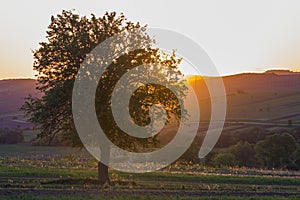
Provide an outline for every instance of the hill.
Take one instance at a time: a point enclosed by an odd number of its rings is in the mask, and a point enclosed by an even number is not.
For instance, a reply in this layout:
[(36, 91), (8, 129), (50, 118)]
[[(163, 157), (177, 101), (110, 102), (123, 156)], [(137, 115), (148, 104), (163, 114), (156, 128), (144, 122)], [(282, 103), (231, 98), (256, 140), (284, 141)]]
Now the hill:
[[(228, 120), (265, 121), (287, 122), (289, 120), (293, 120), (293, 123), (300, 123), (300, 73), (289, 73), (279, 74), (272, 71), (268, 71), (265, 73), (246, 73), (222, 77), (225, 86), (227, 99), (227, 114), (226, 119)], [(9, 127), (7, 128), (28, 127), (28, 124), (24, 123), (24, 116), (19, 110), (25, 99), (29, 94), (36, 96), (41, 95), (35, 88), (36, 80), (30, 79), (16, 79), (12, 80), (0, 80), (0, 128)], [(204, 80), (209, 78), (193, 77), (189, 80), (195, 89), (198, 97), (201, 111), (201, 120), (209, 120), (211, 107), (209, 93)]]
[(36, 80), (30, 79), (13, 79), (9, 80), (0, 80), (0, 128), (26, 128), (31, 126), (25, 122), (24, 114), (18, 110), (24, 102), (26, 97), (30, 94), (33, 96), (38, 96), (39, 92), (35, 88)]
[[(276, 133), (290, 133), (300, 145), (300, 101), (300, 74), (284, 71), (272, 71), (264, 73), (246, 73), (222, 77), (226, 92), (227, 105), (226, 120), (221, 136), (217, 142), (215, 150), (233, 145), (240, 141), (246, 141), (253, 144), (269, 135)], [(205, 83), (206, 79), (213, 79), (213, 77), (191, 77), (190, 82), (197, 92), (200, 108), (201, 122), (195, 145), (196, 148), (201, 145), (204, 137), (206, 135), (209, 122), (213, 124), (210, 120), (211, 104), (209, 93)]]
[[(222, 77), (226, 91), (227, 101), (227, 114), (226, 119), (229, 120), (235, 119), (244, 120), (272, 120), (276, 119), (280, 120), (294, 119), (300, 122), (300, 105), (299, 101), (300, 97), (300, 73), (291, 73), (287, 75), (281, 75), (267, 72), (269, 73), (250, 73), (240, 74)], [(190, 82), (197, 92), (198, 98), (200, 102), (201, 113), (201, 117), (208, 121), (210, 115), (210, 99), (208, 90), (205, 83), (206, 78), (197, 77), (193, 77)]]

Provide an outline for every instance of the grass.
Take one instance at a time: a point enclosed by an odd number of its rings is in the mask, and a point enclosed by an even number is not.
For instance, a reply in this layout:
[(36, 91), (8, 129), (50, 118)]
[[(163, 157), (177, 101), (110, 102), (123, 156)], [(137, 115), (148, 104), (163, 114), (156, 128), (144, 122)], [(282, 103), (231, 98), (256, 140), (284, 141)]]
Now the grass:
[[(207, 200), (205, 199), (214, 200), (221, 200), (219, 199), (228, 200), (268, 200), (271, 198), (267, 197), (232, 197), (234, 196), (228, 197), (212, 197), (208, 196), (196, 197), (171, 197), (151, 196), (135, 196), (127, 197), (129, 196), (108, 197), (82, 196), (84, 197), (68, 196), (47, 197), (41, 196), (24, 195), (21, 195), (17, 196), (5, 197), (5, 199), (10, 200), (19, 200), (24, 199), (39, 200), (54, 200), (58, 199), (63, 200), (81, 200), (85, 199), (96, 200), (102, 199), (100, 200), (162, 200), (166, 199), (175, 200), (182, 200), (180, 199), (187, 200)], [(284, 197), (274, 197), (273, 200), (286, 200), (288, 199), (293, 200), (293, 199), (297, 200), (299, 198), (295, 197), (288, 197), (290, 198)]]
[[(220, 196), (230, 199), (239, 199), (238, 197), (248, 198), (252, 197), (264, 199), (281, 199), (299, 197), (300, 178), (282, 178), (242, 176), (227, 175), (225, 176), (193, 174), (163, 172), (159, 172), (140, 174), (131, 174), (114, 171), (110, 171), (111, 184), (100, 187), (97, 183), (96, 168), (89, 169), (47, 168), (39, 168), (27, 166), (23, 167), (7, 168), (1, 165), (0, 172), (0, 196), (8, 196), (12, 199), (56, 199), (59, 195), (59, 199), (101, 199), (105, 199), (108, 194), (110, 199), (148, 199), (179, 199), (214, 199), (219, 199)], [(21, 194), (11, 196), (11, 193), (17, 192)]]
[[(276, 171), (266, 171), (251, 169), (231, 169), (227, 168), (221, 169), (206, 168), (200, 165), (182, 164), (175, 164), (159, 172), (136, 174), (125, 173), (112, 170), (110, 171), (111, 183), (100, 187), (97, 183), (97, 162), (86, 154), (83, 153), (77, 154), (78, 150), (70, 148), (65, 149), (46, 147), (32, 147), (24, 145), (0, 146), (0, 199), (34, 199), (38, 200), (49, 199), (130, 199), (236, 199), (295, 199), (300, 198), (300, 172)], [(17, 153), (22, 149), (22, 153)]]

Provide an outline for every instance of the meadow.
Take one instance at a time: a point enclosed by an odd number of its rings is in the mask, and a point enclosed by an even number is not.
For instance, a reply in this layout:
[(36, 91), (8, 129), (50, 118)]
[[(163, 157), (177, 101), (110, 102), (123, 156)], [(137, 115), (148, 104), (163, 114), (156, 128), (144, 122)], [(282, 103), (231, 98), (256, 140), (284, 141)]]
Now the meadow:
[(252, 169), (244, 168), (240, 169), (236, 168), (211, 168), (205, 167), (200, 164), (192, 165), (188, 163), (175, 163), (168, 167), (157, 172), (137, 174), (132, 174), (110, 170), (111, 183), (103, 186), (98, 186), (97, 175), (97, 162), (84, 151), (77, 148), (65, 147), (53, 147), (31, 146), (27, 144), (18, 144), (14, 145), (0, 145), (0, 199), (114, 199), (300, 199), (300, 172), (271, 170)]

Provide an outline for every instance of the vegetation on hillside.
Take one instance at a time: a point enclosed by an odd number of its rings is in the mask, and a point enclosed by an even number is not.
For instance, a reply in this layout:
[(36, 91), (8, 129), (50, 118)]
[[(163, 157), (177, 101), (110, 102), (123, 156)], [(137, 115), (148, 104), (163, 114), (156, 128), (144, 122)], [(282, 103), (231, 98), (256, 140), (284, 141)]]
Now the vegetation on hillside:
[(300, 149), (299, 145), (291, 134), (285, 133), (280, 134), (276, 133), (275, 134), (267, 135), (265, 139), (261, 139), (254, 143), (250, 143), (246, 140), (242, 140), (235, 144), (225, 147), (214, 150), (205, 160), (205, 164), (209, 166), (220, 167), (250, 167), (254, 168), (275, 169), (281, 169), (300, 170), (300, 155), (299, 153)]
[(0, 144), (14, 144), (24, 142), (24, 140), (23, 131), (21, 130), (16, 129), (12, 129), (4, 128), (5, 129), (0, 129)]

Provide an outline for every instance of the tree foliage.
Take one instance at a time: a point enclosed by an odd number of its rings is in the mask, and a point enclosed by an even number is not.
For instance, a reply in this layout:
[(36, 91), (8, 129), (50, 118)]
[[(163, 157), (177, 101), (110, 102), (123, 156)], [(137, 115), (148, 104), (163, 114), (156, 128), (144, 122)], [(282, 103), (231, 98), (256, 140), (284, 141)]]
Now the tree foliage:
[[(138, 46), (138, 50), (132, 52), (128, 52), (114, 61), (104, 73), (99, 82), (97, 90), (95, 103), (98, 119), (100, 124), (109, 138), (118, 145), (122, 145), (126, 148), (136, 148), (135, 142), (139, 142), (144, 144), (148, 142), (154, 143), (155, 138), (146, 141), (133, 138), (124, 134), (117, 126), (112, 118), (110, 102), (112, 90), (120, 77), (129, 70), (139, 65), (144, 64), (151, 65), (155, 63), (164, 66), (168, 66), (173, 70), (156, 69), (160, 72), (160, 76), (167, 80), (172, 84), (183, 84), (180, 81), (181, 74), (177, 67), (181, 60), (176, 58), (175, 54), (168, 54), (152, 47), (153, 41), (146, 33), (146, 27), (139, 24), (127, 20), (123, 14), (117, 16), (115, 12), (107, 13), (102, 17), (97, 17), (93, 15), (89, 18), (80, 16), (69, 11), (64, 11), (56, 17), (52, 16), (50, 24), (47, 31), (47, 42), (41, 42), (39, 47), (34, 53), (34, 61), (33, 68), (37, 73), (37, 89), (41, 91), (44, 95), (40, 98), (29, 97), (27, 101), (22, 108), (30, 117), (29, 121), (34, 123), (41, 130), (40, 137), (50, 142), (54, 139), (68, 141), (73, 145), (80, 145), (81, 143), (77, 135), (72, 117), (72, 110), (71, 103), (74, 80), (81, 64), (89, 53), (99, 44), (114, 35), (124, 31), (137, 30), (139, 33), (139, 37), (133, 40), (119, 44), (115, 44), (114, 52), (117, 56), (119, 50), (118, 45), (129, 47), (133, 45)], [(163, 105), (167, 110), (168, 118), (174, 117), (179, 119), (182, 115), (179, 104), (177, 100), (172, 93), (165, 88), (158, 85), (150, 84), (140, 87), (133, 95), (130, 102), (130, 113), (133, 119), (137, 124), (142, 125), (149, 123), (149, 108), (153, 105), (159, 103)], [(184, 90), (180, 95), (185, 96)], [(122, 133), (122, 140), (118, 139)], [(155, 92), (149, 93), (150, 89)], [(131, 142), (127, 141), (131, 138)]]
[(37, 73), (37, 89), (44, 93), (43, 98), (35, 98), (29, 97), (23, 108), (30, 117), (29, 121), (37, 125), (41, 132), (38, 137), (45, 138), (50, 142), (55, 136), (60, 135), (59, 138), (63, 140), (69, 140), (73, 144), (77, 145), (81, 143), (76, 136), (74, 126), (72, 120), (71, 103), (72, 89), (75, 76), (80, 66), (88, 53), (100, 43), (114, 34), (122, 31), (126, 29), (140, 28), (140, 24), (135, 24), (125, 19), (124, 15), (116, 16), (116, 13), (106, 13), (103, 17), (97, 18), (94, 14), (90, 19), (74, 14), (70, 11), (64, 11), (56, 17), (52, 16), (50, 24), (47, 31), (47, 42), (40, 42), (40, 48), (34, 51), (34, 61), (33, 68)]
[(235, 156), (232, 153), (228, 152), (224, 151), (226, 152), (221, 152), (215, 155), (212, 160), (213, 165), (219, 167), (232, 167), (237, 165), (237, 161)]
[(287, 133), (276, 133), (271, 135), (270, 135), (259, 141), (254, 145), (244, 141), (241, 141), (229, 147), (224, 148), (220, 151), (215, 151), (210, 154), (206, 161), (208, 165), (217, 166), (229, 166), (269, 168), (276, 168), (281, 169), (285, 168), (295, 170), (300, 170), (300, 149), (299, 145), (296, 141), (293, 136)]
[(255, 153), (255, 151), (252, 145), (247, 142), (238, 142), (238, 143), (230, 147), (230, 150), (229, 150), (235, 157), (239, 166), (241, 167), (242, 166), (250, 167), (254, 166), (255, 162), (255, 157), (254, 159)]
[(272, 168), (283, 168), (285, 167), (292, 161), (291, 156), (299, 147), (295, 140), (291, 135), (287, 133), (282, 133), (284, 134), (276, 134), (269, 136), (265, 139), (257, 143), (255, 146), (256, 155), (261, 164), (265, 167)]

